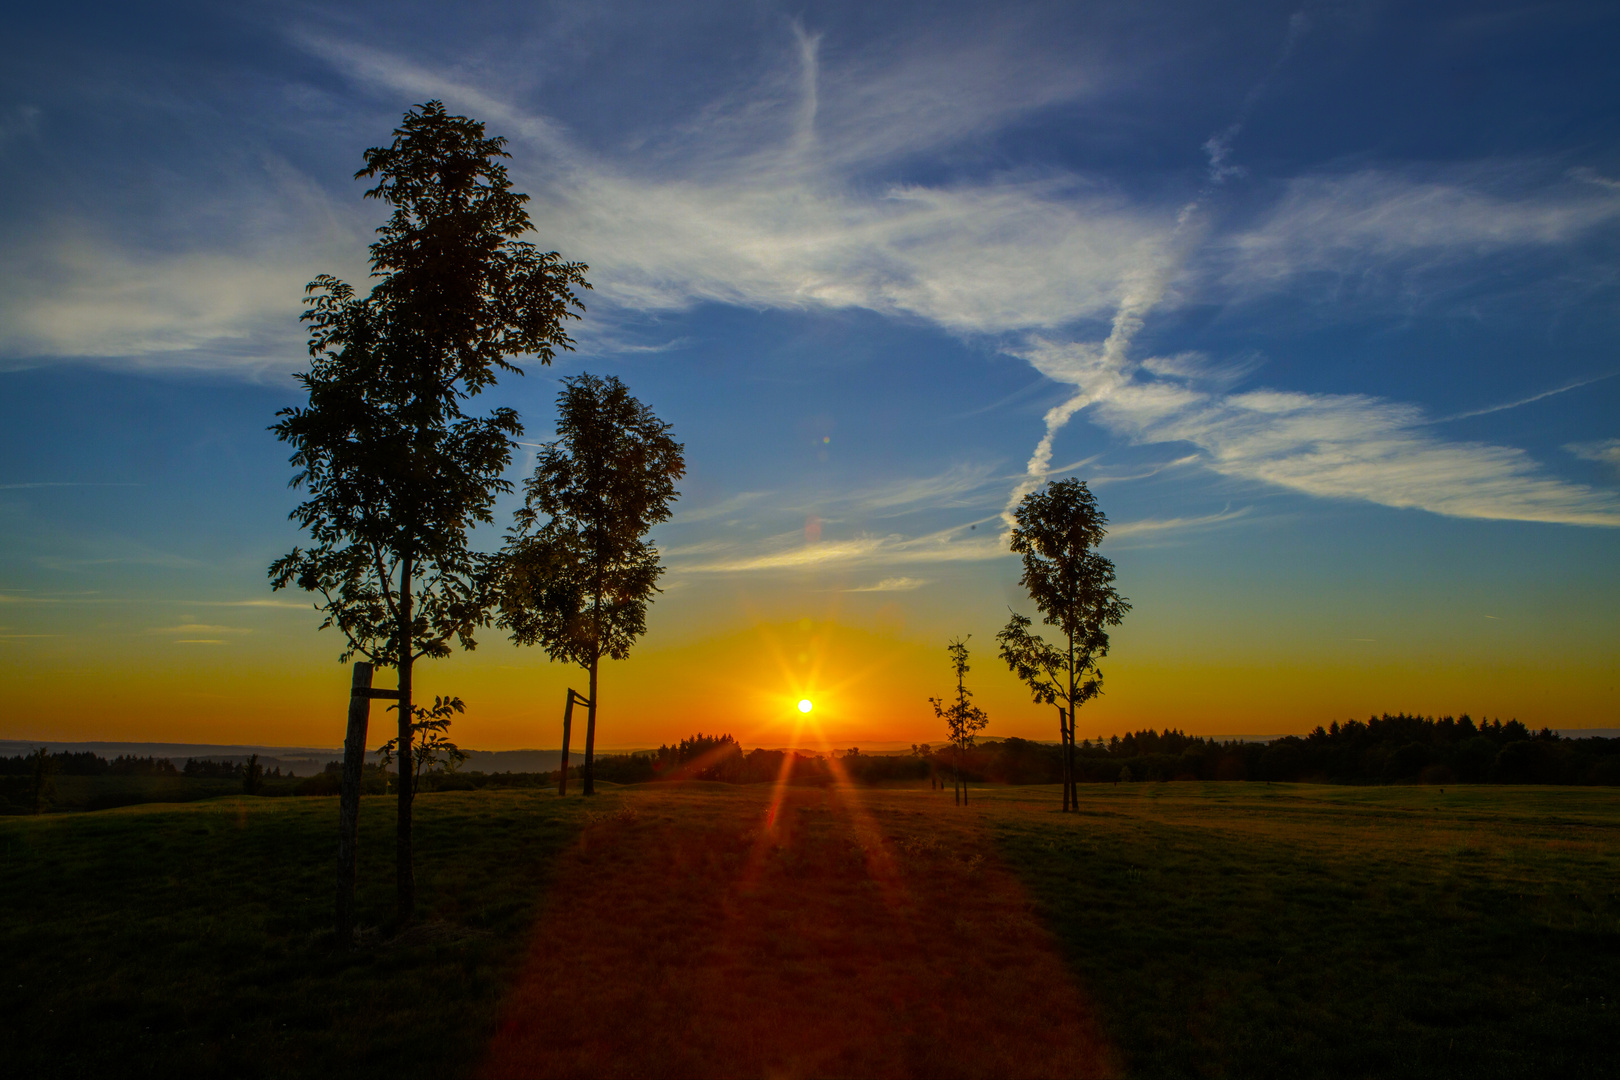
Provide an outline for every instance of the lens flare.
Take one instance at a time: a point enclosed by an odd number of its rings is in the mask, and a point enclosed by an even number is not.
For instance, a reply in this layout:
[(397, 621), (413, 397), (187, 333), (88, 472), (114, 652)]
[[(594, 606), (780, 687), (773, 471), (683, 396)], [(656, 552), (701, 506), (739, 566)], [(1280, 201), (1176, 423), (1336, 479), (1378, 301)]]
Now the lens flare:
[(808, 699), (801, 699), (798, 703), (799, 712), (808, 714), (812, 710), (813, 706), (812, 702)]

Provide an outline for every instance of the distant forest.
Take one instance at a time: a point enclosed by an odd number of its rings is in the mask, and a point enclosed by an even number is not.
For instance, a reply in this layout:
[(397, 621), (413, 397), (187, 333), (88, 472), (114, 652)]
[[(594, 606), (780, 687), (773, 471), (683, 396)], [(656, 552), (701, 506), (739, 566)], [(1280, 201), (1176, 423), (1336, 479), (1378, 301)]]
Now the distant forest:
[[(188, 758), (183, 767), (177, 768), (171, 759), (165, 757), (122, 755), (110, 760), (89, 751), (72, 752), (60, 751), (47, 754), (48, 771), (53, 775), (94, 776), (181, 776), (210, 779), (242, 779), (249, 762)], [(31, 775), (37, 768), (32, 754), (13, 757), (0, 757), (0, 776)], [(281, 771), (279, 767), (260, 774), (267, 778), (281, 778)]]
[[(1082, 782), (1153, 781), (1182, 779), (1288, 781), (1353, 784), (1406, 783), (1620, 784), (1620, 739), (1562, 737), (1545, 728), (1533, 733), (1516, 720), (1475, 723), (1469, 716), (1436, 718), (1388, 714), (1317, 728), (1306, 736), (1290, 736), (1263, 743), (1193, 737), (1176, 730), (1149, 730), (1079, 743), (1077, 769)], [(1012, 783), (1057, 783), (1059, 777), (1058, 746), (1008, 739), (984, 744), (971, 750), (963, 769), (973, 780)], [(930, 756), (940, 768), (949, 768), (948, 756), (939, 752)]]
[[(1475, 723), (1469, 716), (1436, 718), (1386, 714), (1261, 743), (1194, 737), (1173, 729), (1160, 732), (1150, 729), (1101, 740), (1082, 740), (1076, 748), (1078, 778), (1083, 782), (1194, 780), (1258, 780), (1361, 784), (1408, 783), (1620, 784), (1620, 739), (1562, 737), (1545, 728), (1533, 733), (1516, 720)], [(782, 775), (787, 752), (756, 749), (745, 753), (730, 735), (700, 735), (650, 753), (598, 757), (598, 777), (617, 782), (643, 782), (666, 778), (691, 778), (737, 783), (769, 782)], [(829, 782), (839, 771), (858, 782), (873, 783), (949, 776), (956, 763), (951, 748), (922, 745), (905, 754), (864, 754), (855, 748), (838, 755), (832, 764), (818, 756), (795, 754), (786, 776), (794, 782)], [(1058, 744), (1010, 738), (985, 740), (965, 751), (961, 772), (970, 781), (1015, 784), (1059, 783), (1062, 751)]]
[[(1078, 780), (1089, 783), (1188, 780), (1246, 780), (1356, 784), (1401, 783), (1483, 783), (1620, 785), (1620, 739), (1562, 737), (1546, 729), (1533, 733), (1516, 720), (1475, 723), (1469, 716), (1436, 718), (1387, 714), (1262, 743), (1194, 737), (1177, 730), (1145, 730), (1103, 740), (1082, 740), (1076, 747)], [(178, 769), (168, 758), (123, 756), (109, 760), (92, 752), (61, 752), (0, 758), (0, 813), (26, 813), (46, 809), (94, 809), (137, 802), (187, 800), (246, 790), (265, 795), (336, 795), (340, 763), (313, 777), (283, 777), (278, 769), (250, 775), (247, 763), (190, 758)], [(949, 747), (914, 746), (907, 754), (870, 754), (854, 748), (826, 757), (782, 750), (744, 750), (731, 735), (697, 735), (653, 752), (597, 756), (596, 778), (615, 784), (687, 779), (740, 784), (776, 782), (823, 785), (845, 777), (864, 784), (950, 778), (957, 759)], [(962, 776), (976, 783), (1055, 784), (1062, 778), (1060, 745), (1007, 737), (985, 740), (967, 750), (961, 760)], [(421, 777), (421, 790), (468, 790), (489, 787), (542, 787), (555, 782), (555, 773), (438, 772)], [(117, 788), (54, 792), (54, 777), (103, 778)], [(361, 783), (368, 793), (383, 794), (390, 779), (370, 764)]]

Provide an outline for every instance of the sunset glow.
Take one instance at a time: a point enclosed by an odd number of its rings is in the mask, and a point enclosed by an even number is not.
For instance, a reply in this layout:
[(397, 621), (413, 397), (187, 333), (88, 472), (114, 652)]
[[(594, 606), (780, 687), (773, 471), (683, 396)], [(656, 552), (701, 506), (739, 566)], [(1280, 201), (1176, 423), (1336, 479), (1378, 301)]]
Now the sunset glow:
[[(886, 6), (870, 15), (813, 6), (743, 18), (683, 11), (644, 25), (602, 6), (565, 49), (543, 9), (467, 15), (448, 36), (363, 4), (341, 20), (304, 7), (248, 23), (210, 9), (156, 9), (91, 40), (42, 7), (0, 45), (13, 90), (0, 114), (0, 266), (33, 268), (0, 276), (0, 669), (10, 705), (0, 738), (338, 746), (345, 727), (344, 643), (298, 589), (269, 590), (266, 566), (309, 537), (293, 522), (288, 451), (265, 428), (302, 397), (304, 285), (321, 273), (366, 282), (366, 247), (387, 211), (353, 175), (413, 103), (438, 98), (506, 140), (512, 190), (526, 193), (536, 249), (589, 265), (590, 306), (550, 365), (525, 355), (467, 408), (514, 408), (525, 425), (504, 480), (519, 485), (554, 432), (556, 380), (583, 372), (620, 377), (686, 447), (675, 514), (648, 533), (664, 565), (642, 638), (602, 668), (597, 736), (603, 749), (651, 748), (702, 731), (728, 731), (746, 745), (904, 746), (943, 737), (927, 699), (948, 690), (944, 643), (971, 639), (970, 687), (991, 718), (985, 735), (1055, 739), (1055, 721), (995, 656), (1009, 607), (1032, 616), (1004, 515), (1033, 486), (1068, 475), (1088, 481), (1110, 521), (1102, 547), (1133, 610), (1111, 638), (1103, 692), (1076, 717), (1081, 738), (1168, 726), (1203, 735), (1276, 735), (1385, 711), (1493, 716), (1562, 730), (1620, 725), (1620, 385), (1612, 360), (1619, 335), (1620, 169), (1604, 149), (1616, 103), (1598, 30), (1575, 33), (1535, 8), (1455, 34), (1445, 13), (1393, 8), (1356, 24), (1256, 5), (1178, 12), (1163, 35), (1132, 31), (1091, 5), (1036, 7), (1011, 20)], [(414, 671), (418, 693), (460, 695), (457, 742), (486, 750), (560, 746), (561, 701), (588, 677), (490, 626)], [(514, 487), (469, 542), (492, 552), (521, 500)], [(75, 71), (105, 71), (108, 90), (89, 113)], [(1406, 50), (1436, 40), (1457, 51), (1427, 64)]]
[(1620, 896), (1620, 3), (1280, 1), (594, 3), (90, 4), (8, 8), (0, 55), (0, 829), (8, 1076), (185, 1075), (980, 1077), (1602, 1075), (1614, 1070), (1613, 960)]

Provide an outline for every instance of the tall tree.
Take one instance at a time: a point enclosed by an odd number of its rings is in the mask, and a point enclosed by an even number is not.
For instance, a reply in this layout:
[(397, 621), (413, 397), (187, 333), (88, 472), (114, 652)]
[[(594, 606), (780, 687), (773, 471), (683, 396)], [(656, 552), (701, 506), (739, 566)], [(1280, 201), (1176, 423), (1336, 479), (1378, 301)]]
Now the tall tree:
[(1044, 616), (1043, 622), (1058, 628), (1064, 639), (1060, 648), (1031, 632), (1031, 619), (1015, 612), (997, 638), (1002, 659), (1029, 686), (1036, 702), (1058, 705), (1063, 759), (1064, 810), (1078, 809), (1074, 754), (1075, 715), (1078, 708), (1101, 692), (1102, 674), (1096, 663), (1109, 651), (1108, 628), (1120, 624), (1131, 605), (1114, 589), (1115, 565), (1095, 550), (1106, 534), (1107, 519), (1084, 482), (1073, 477), (1055, 482), (1026, 496), (1014, 512), (1015, 524), (1010, 536), (1011, 550), (1024, 556), (1021, 583)]
[[(523, 374), (511, 358), (530, 354), (544, 364), (572, 344), (563, 324), (584, 308), (574, 288), (588, 288), (583, 267), (517, 239), (531, 228), (523, 194), (513, 192), (504, 165), (505, 139), (486, 137), (484, 125), (432, 101), (407, 112), (390, 145), (367, 150), (357, 177), (378, 181), (366, 194), (394, 208), (370, 249), (374, 288), (364, 297), (338, 278), (322, 274), (306, 289), (311, 367), (295, 377), (308, 393), (308, 406), (282, 409), (272, 430), (293, 447), (294, 485), (310, 494), (290, 515), (313, 537), (310, 549), (295, 548), (269, 568), (275, 589), (293, 584), (319, 594), (324, 628), (335, 625), (348, 640), (341, 661), (360, 655), (398, 671), (398, 756), (410, 762), (413, 727), (413, 663), (449, 655), (452, 641), (473, 649), (473, 631), (490, 610), (482, 557), (470, 550), (466, 534), (477, 523), (491, 523), (494, 498), (512, 487), (501, 479), (522, 424), (509, 407), (469, 416), (462, 406), (504, 372)], [(400, 783), (396, 839), (398, 912), (402, 924), (414, 913), (410, 782)]]
[(587, 373), (565, 379), (558, 400), (557, 438), (541, 449), (533, 476), (525, 482), (525, 499), (503, 551), (498, 625), (509, 630), (515, 644), (540, 644), (552, 659), (574, 663), (587, 670), (589, 681), (583, 791), (594, 795), (594, 745), (599, 705), (599, 665), (602, 658), (623, 659), (645, 629), (647, 608), (663, 570), (656, 547), (644, 538), (652, 526), (667, 519), (677, 493), (673, 483), (684, 474), (683, 447), (647, 406), (636, 400), (616, 377), (601, 378)]
[(949, 704), (942, 698), (929, 698), (937, 717), (946, 723), (948, 735), (954, 748), (955, 764), (953, 786), (953, 794), (958, 805), (966, 805), (968, 800), (966, 784), (962, 777), (962, 765), (965, 754), (976, 736), (988, 723), (987, 714), (979, 707), (971, 703), (971, 691), (966, 690), (964, 679), (969, 667), (966, 639), (955, 639), (946, 647), (956, 679), (956, 701)]

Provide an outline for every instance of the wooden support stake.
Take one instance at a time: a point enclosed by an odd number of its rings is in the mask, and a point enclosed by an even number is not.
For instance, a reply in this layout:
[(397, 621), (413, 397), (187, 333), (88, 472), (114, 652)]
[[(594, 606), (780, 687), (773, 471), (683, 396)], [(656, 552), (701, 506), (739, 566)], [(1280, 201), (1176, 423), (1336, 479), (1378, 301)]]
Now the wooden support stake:
[(572, 713), (576, 703), (589, 708), (590, 700), (569, 687), (565, 707), (560, 765), (559, 795), (566, 795)]
[(572, 714), (576, 696), (574, 690), (568, 689), (563, 724), (559, 777), (559, 795), (566, 795), (568, 775), (568, 764)]
[(358, 819), (370, 699), (384, 695), (372, 690), (373, 664), (358, 661), (353, 666), (351, 690), (340, 792), (340, 829), (338, 849), (338, 880), (336, 900), (336, 932), (339, 948), (350, 948), (353, 944), (357, 857)]
[(1070, 808), (1069, 801), (1069, 769), (1067, 749), (1068, 745), (1068, 727), (1066, 711), (1061, 705), (1055, 706), (1057, 710), (1060, 724), (1060, 776), (1063, 792), (1063, 812), (1068, 812)]

